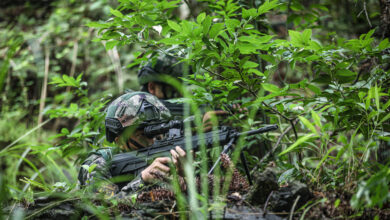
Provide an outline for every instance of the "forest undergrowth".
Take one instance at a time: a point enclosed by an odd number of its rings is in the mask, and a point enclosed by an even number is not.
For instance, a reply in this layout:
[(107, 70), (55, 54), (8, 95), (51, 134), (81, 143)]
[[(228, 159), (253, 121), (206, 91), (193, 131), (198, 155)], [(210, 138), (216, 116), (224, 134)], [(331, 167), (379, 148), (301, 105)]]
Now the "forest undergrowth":
[[(46, 3), (35, 1), (10, 3), (0, 10), (0, 85), (1, 94), (0, 143), (0, 218), (37, 218), (49, 210), (58, 207), (77, 210), (73, 215), (85, 219), (97, 217), (103, 219), (131, 212), (131, 206), (114, 199), (107, 199), (77, 185), (77, 177), (80, 164), (91, 150), (114, 145), (105, 141), (104, 124), (104, 110), (108, 103), (127, 89), (139, 90), (136, 75), (139, 66), (161, 54), (172, 56), (189, 68), (182, 77), (183, 84), (176, 80), (168, 81), (179, 90), (195, 110), (195, 124), (200, 129), (202, 122), (198, 106), (206, 104), (208, 109), (219, 109), (232, 104), (240, 105), (248, 111), (236, 112), (218, 122), (246, 131), (267, 124), (278, 124), (278, 130), (248, 140), (240, 139), (231, 155), (232, 161), (241, 172), (240, 150), (245, 147), (251, 173), (262, 173), (271, 168), (276, 174), (278, 188), (284, 188), (296, 182), (306, 183), (313, 197), (300, 207), (293, 208), (282, 216), (286, 218), (290, 215), (297, 219), (345, 218), (360, 219), (390, 219), (389, 192), (390, 178), (390, 53), (389, 30), (390, 5), (385, 1), (346, 1), (342, 4), (334, 0), (302, 1), (298, 0), (280, 1), (216, 1), (118, 0), (80, 1), (53, 0)], [(210, 183), (207, 175), (208, 161), (200, 159), (208, 156), (204, 148), (194, 160), (195, 167), (186, 167), (187, 193), (182, 193), (178, 182), (174, 182), (175, 208), (166, 212), (181, 218), (207, 218), (213, 211), (217, 217), (232, 197), (229, 193), (229, 180), (234, 177), (234, 171), (217, 168), (215, 179)], [(215, 147), (210, 154), (216, 158), (221, 150)], [(226, 177), (225, 181), (219, 182), (220, 175)], [(209, 187), (214, 190), (209, 196)]]

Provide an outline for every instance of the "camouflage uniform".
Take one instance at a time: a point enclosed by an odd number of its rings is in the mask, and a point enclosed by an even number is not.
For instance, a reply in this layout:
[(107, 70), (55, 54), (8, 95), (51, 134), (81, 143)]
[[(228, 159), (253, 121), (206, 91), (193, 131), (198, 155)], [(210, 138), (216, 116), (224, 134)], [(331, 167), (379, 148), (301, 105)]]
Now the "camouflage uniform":
[[(150, 114), (146, 115), (143, 108), (145, 106), (152, 107), (154, 119), (155, 120), (167, 119), (171, 117), (169, 110), (154, 96), (150, 94), (142, 92), (130, 92), (121, 96), (112, 102), (107, 109), (106, 118), (106, 137), (109, 142), (113, 142), (115, 138), (121, 135), (125, 129), (131, 126), (140, 126), (148, 123)], [(124, 197), (139, 190), (144, 184), (140, 173), (135, 173), (135, 178), (129, 182), (121, 185), (110, 182), (112, 177), (107, 163), (112, 159), (112, 155), (120, 152), (120, 148), (104, 148), (91, 153), (89, 157), (84, 162), (80, 170), (78, 178), (81, 185), (93, 185), (97, 183), (101, 183), (93, 190), (103, 192), (108, 196)], [(92, 165), (96, 165), (92, 172), (88, 172), (88, 167), (94, 166)]]

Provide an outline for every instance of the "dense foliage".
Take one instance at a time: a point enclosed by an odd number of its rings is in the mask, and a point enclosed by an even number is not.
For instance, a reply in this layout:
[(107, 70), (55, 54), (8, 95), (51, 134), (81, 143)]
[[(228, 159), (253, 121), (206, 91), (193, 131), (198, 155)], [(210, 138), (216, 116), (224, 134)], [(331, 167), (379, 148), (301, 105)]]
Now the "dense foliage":
[[(120, 94), (126, 88), (137, 88), (135, 71), (137, 66), (158, 52), (171, 55), (188, 66), (183, 80), (192, 92), (173, 83), (194, 106), (208, 103), (211, 110), (234, 103), (248, 109), (248, 113), (237, 112), (224, 121), (244, 130), (255, 128), (262, 124), (278, 124), (280, 130), (264, 135), (266, 152), (258, 152), (256, 143), (249, 149), (257, 155), (251, 158), (251, 167), (262, 171), (269, 161), (274, 161), (280, 172), (279, 183), (283, 184), (292, 180), (299, 180), (309, 184), (314, 191), (346, 194), (356, 216), (362, 215), (365, 208), (388, 208), (390, 175), (389, 167), (390, 119), (390, 72), (390, 41), (381, 25), (381, 5), (372, 1), (345, 1), (345, 7), (338, 7), (338, 1), (276, 1), (221, 1), (205, 0), (196, 2), (157, 0), (120, 0), (109, 7), (109, 2), (103, 0), (89, 3), (74, 1), (52, 1), (43, 18), (20, 16), (15, 20), (5, 20), (2, 27), (0, 47), (0, 88), (3, 93), (1, 100), (0, 154), (2, 170), (0, 182), (1, 203), (13, 210), (18, 201), (31, 202), (43, 192), (49, 193), (61, 191), (74, 193), (75, 198), (82, 198), (76, 188), (77, 166), (89, 149), (110, 145), (104, 139), (103, 110), (110, 97), (109, 93)], [(188, 200), (181, 198), (179, 208), (186, 209), (188, 204), (196, 215), (206, 214), (209, 207), (217, 207), (217, 203), (207, 204), (207, 183), (205, 179), (200, 197), (193, 187)], [(95, 208), (87, 201), (82, 200), (98, 215), (105, 215), (104, 208), (114, 206), (114, 202)], [(201, 161), (201, 172), (207, 171), (207, 162)], [(239, 150), (233, 152), (233, 161), (237, 160)], [(349, 7), (353, 7), (354, 15), (348, 17)], [(337, 207), (341, 201), (328, 199)], [(193, 168), (188, 168), (188, 175), (193, 175)], [(241, 141), (236, 150), (245, 145)], [(197, 125), (202, 122), (197, 114)]]

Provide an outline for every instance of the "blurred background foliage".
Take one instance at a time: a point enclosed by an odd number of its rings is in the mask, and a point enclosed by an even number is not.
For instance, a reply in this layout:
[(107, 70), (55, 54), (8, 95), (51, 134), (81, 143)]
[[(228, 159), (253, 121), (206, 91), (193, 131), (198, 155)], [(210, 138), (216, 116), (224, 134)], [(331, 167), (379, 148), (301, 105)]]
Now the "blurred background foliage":
[[(32, 200), (35, 193), (75, 190), (79, 162), (89, 150), (100, 147), (104, 141), (103, 110), (106, 103), (127, 89), (139, 89), (136, 77), (138, 64), (145, 59), (151, 50), (168, 50), (173, 46), (180, 48), (192, 48), (192, 42), (177, 43), (177, 39), (185, 39), (176, 32), (189, 26), (183, 20), (201, 24), (208, 15), (214, 16), (209, 25), (214, 32), (199, 39), (208, 50), (204, 55), (194, 46), (183, 61), (189, 63), (199, 75), (189, 77), (186, 82), (197, 85), (193, 98), (200, 103), (211, 100), (214, 106), (245, 96), (239, 103), (245, 106), (262, 108), (269, 113), (268, 122), (280, 124), (283, 133), (293, 123), (298, 123), (283, 139), (277, 160), (284, 181), (291, 179), (301, 179), (322, 190), (344, 190), (353, 195), (351, 205), (358, 210), (366, 206), (379, 207), (388, 204), (388, 185), (390, 181), (388, 165), (377, 165), (378, 158), (385, 161), (387, 156), (376, 152), (389, 141), (389, 41), (389, 3), (382, 0), (309, 0), (280, 0), (274, 10), (251, 18), (251, 8), (257, 8), (269, 1), (255, 0), (223, 1), (148, 1), (136, 12), (130, 7), (138, 1), (90, 0), (41, 0), (15, 1), (2, 0), (0, 4), (0, 170), (0, 203), (8, 212), (15, 209), (15, 202)], [(240, 53), (226, 49), (231, 39), (220, 33), (224, 26), (216, 24), (232, 21), (231, 25), (240, 26), (233, 19), (248, 22), (265, 37), (273, 40), (257, 54), (248, 49), (239, 48)], [(246, 74), (239, 78), (227, 62), (237, 62)], [(145, 26), (137, 26), (134, 20), (126, 23), (125, 14), (140, 16)], [(242, 121), (233, 118), (239, 126), (251, 127), (260, 121)], [(213, 53), (229, 55), (232, 59), (211, 57)], [(211, 94), (212, 89), (227, 89), (221, 94)], [(253, 91), (266, 97), (251, 99)], [(268, 138), (273, 144), (277, 142), (278, 134)], [(308, 47), (307, 42), (320, 46), (315, 49)], [(160, 24), (163, 32), (151, 30)], [(242, 14), (238, 7), (247, 10), (247, 15)], [(240, 34), (259, 34), (244, 30)], [(252, 167), (260, 159), (254, 156)], [(218, 40), (220, 34), (226, 40)], [(265, 166), (267, 161), (262, 161), (261, 167)], [(204, 72), (209, 67), (210, 75)], [(222, 75), (211, 75), (214, 71)]]

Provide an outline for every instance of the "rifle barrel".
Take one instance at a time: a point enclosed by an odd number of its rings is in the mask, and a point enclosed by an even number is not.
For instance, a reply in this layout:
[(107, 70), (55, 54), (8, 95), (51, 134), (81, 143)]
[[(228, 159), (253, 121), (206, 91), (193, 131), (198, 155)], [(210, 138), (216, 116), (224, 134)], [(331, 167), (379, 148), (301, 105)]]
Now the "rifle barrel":
[(275, 130), (278, 128), (278, 125), (269, 125), (258, 129), (245, 132), (242, 132), (237, 135), (239, 136), (248, 136), (256, 134), (263, 133), (270, 131)]

